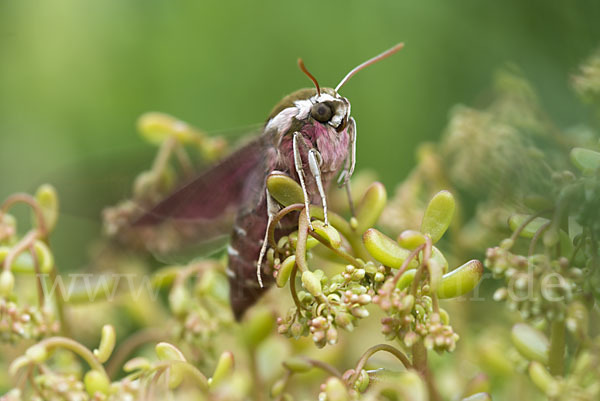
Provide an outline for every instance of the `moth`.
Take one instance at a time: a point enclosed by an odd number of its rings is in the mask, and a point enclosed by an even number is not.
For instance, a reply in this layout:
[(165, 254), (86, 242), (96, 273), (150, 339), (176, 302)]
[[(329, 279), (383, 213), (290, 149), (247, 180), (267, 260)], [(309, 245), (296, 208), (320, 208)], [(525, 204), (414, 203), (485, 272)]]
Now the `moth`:
[[(273, 172), (287, 174), (300, 184), (304, 194), (305, 212), (309, 214), (309, 204), (322, 204), (324, 211), (324, 223), (328, 225), (326, 191), (337, 174), (340, 185), (348, 185), (356, 164), (357, 126), (351, 115), (351, 103), (338, 92), (352, 76), (364, 68), (397, 52), (404, 46), (402, 42), (355, 67), (340, 82), (335, 88), (321, 88), (317, 81), (304, 66), (302, 60), (298, 60), (299, 68), (314, 82), (314, 88), (299, 90), (283, 98), (273, 109), (267, 119), (260, 136), (215, 165), (159, 203), (137, 221), (136, 225), (155, 225), (169, 219), (188, 223), (207, 221), (218, 217), (231, 207), (237, 209), (229, 244), (227, 248), (231, 306), (235, 317), (239, 320), (249, 306), (255, 303), (273, 282), (273, 277), (264, 270), (268, 228), (278, 207), (266, 188), (266, 178)], [(297, 219), (283, 219), (276, 228), (276, 236), (284, 235), (296, 229)]]

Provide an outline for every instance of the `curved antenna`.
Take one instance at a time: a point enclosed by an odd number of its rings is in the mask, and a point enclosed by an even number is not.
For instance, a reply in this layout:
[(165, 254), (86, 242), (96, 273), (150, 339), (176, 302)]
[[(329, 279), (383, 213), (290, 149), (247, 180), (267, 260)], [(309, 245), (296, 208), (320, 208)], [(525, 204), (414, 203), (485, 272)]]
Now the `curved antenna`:
[(354, 75), (359, 71), (383, 59), (388, 57), (402, 49), (404, 47), (404, 43), (402, 41), (393, 47), (378, 55), (364, 62), (353, 69), (342, 79), (335, 89), (335, 93)]
[(302, 72), (303, 72), (311, 79), (315, 86), (317, 91), (318, 96), (320, 96), (321, 92), (320, 91), (320, 87), (316, 79), (306, 68), (301, 58), (299, 58), (298, 61), (298, 65)]

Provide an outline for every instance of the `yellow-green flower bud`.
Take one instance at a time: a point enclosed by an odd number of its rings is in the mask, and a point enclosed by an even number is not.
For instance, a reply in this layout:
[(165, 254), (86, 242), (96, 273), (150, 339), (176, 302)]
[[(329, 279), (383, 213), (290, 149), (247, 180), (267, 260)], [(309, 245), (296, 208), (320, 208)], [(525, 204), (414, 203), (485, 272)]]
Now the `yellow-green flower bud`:
[(288, 206), (292, 204), (300, 203), (304, 203), (304, 195), (302, 189), (298, 183), (286, 174), (278, 173), (271, 173), (267, 179), (267, 187), (270, 194), (277, 202), (284, 206)]
[(549, 353), (549, 342), (546, 336), (540, 331), (524, 323), (518, 323), (513, 326), (511, 336), (512, 341), (518, 351), (526, 358), (532, 361), (537, 361), (545, 365), (548, 363)]
[(272, 398), (276, 398), (281, 395), (285, 387), (286, 383), (285, 379), (280, 379), (275, 382), (271, 388), (271, 396)]
[(365, 392), (366, 391), (368, 387), (370, 382), (370, 378), (369, 375), (365, 369), (362, 369), (360, 373), (358, 378), (354, 384), (354, 388), (361, 393)]
[(37, 240), (34, 243), (34, 249), (36, 253), (39, 262), (40, 268), (40, 272), (46, 274), (50, 273), (54, 267), (54, 258), (52, 253), (47, 245), (43, 241)]
[(574, 165), (582, 172), (586, 175), (591, 175), (595, 173), (600, 167), (600, 153), (589, 149), (581, 148), (575, 148), (571, 149), (570, 156), (571, 160)]
[(14, 288), (15, 280), (13, 273), (9, 270), (3, 270), (0, 274), (0, 296), (7, 297), (11, 295)]
[(455, 200), (453, 196), (449, 191), (444, 190), (437, 193), (431, 200), (428, 205), (423, 218), (421, 226), (421, 232), (429, 236), (434, 244), (443, 236), (443, 235), (450, 225), (455, 209)]
[[(376, 260), (385, 265), (394, 268), (399, 268), (410, 254), (410, 251), (401, 247), (393, 240), (375, 229), (371, 228), (366, 231), (363, 236), (363, 241), (365, 246), (368, 251)], [(418, 266), (417, 261), (414, 260), (409, 263), (409, 267), (414, 268)]]
[[(309, 250), (313, 248), (320, 243), (319, 242), (319, 241), (313, 237), (312, 236), (308, 236), (306, 242), (306, 249)], [(293, 231), (295, 232), (290, 233), (287, 237), (291, 244), (294, 249), (297, 247), (298, 231)], [(315, 221), (317, 220), (313, 220), (313, 224)], [(285, 241), (282, 242), (285, 243)]]
[(319, 235), (329, 242), (332, 247), (336, 249), (340, 247), (342, 242), (341, 237), (338, 231), (331, 225), (325, 226), (324, 222), (317, 220), (312, 221), (313, 230)]
[(211, 387), (213, 388), (217, 386), (232, 373), (234, 366), (234, 357), (233, 353), (229, 351), (224, 351), (221, 355), (215, 369), (212, 377), (209, 382)]
[(307, 372), (313, 368), (312, 364), (304, 358), (298, 357), (293, 357), (286, 359), (282, 364), (289, 370), (296, 373), (302, 373)]
[(387, 202), (387, 195), (384, 185), (378, 182), (373, 182), (367, 189), (358, 204), (356, 212), (356, 216), (357, 224), (355, 229), (359, 234), (376, 224)]
[(100, 343), (98, 349), (95, 349), (93, 353), (100, 362), (103, 363), (107, 361), (110, 357), (114, 349), (116, 342), (116, 333), (114, 327), (111, 325), (104, 325), (102, 329)]
[[(526, 238), (532, 238), (539, 229), (546, 224), (550, 222), (548, 219), (540, 217), (536, 217), (525, 226), (522, 230), (519, 235)], [(509, 217), (508, 223), (510, 228), (513, 232), (515, 231), (524, 224), (526, 220), (532, 216), (525, 214), (515, 214)]]
[(137, 124), (138, 130), (142, 136), (149, 142), (155, 144), (160, 144), (169, 137), (173, 136), (182, 143), (191, 143), (197, 141), (198, 138), (193, 129), (186, 123), (164, 113), (154, 112), (148, 112), (139, 117)]
[(346, 387), (342, 381), (336, 377), (330, 377), (325, 384), (325, 392), (327, 396), (327, 401), (349, 401), (350, 397), (348, 391)]
[(558, 382), (554, 378), (548, 371), (543, 364), (537, 361), (534, 361), (530, 363), (528, 370), (531, 379), (536, 386), (549, 397), (554, 398), (557, 394), (558, 396), (559, 388)]
[(190, 302), (190, 295), (188, 291), (184, 285), (178, 284), (173, 287), (170, 292), (168, 297), (169, 303), (170, 308), (174, 315), (179, 316), (183, 315), (186, 311)]
[(429, 400), (427, 388), (423, 380), (419, 374), (412, 370), (408, 370), (401, 373), (399, 377), (396, 380), (396, 386), (400, 394), (400, 399), (410, 401), (425, 401)]
[(277, 273), (276, 282), (277, 286), (281, 288), (285, 286), (288, 281), (292, 271), (295, 264), (295, 259), (296, 259), (295, 255), (291, 255), (282, 262), (280, 267)]
[(302, 283), (304, 287), (309, 293), (315, 297), (321, 296), (322, 292), (322, 288), (320, 278), (316, 276), (313, 272), (309, 271), (305, 271), (302, 275)]
[(413, 250), (422, 245), (426, 242), (425, 236), (421, 232), (414, 230), (406, 230), (401, 232), (397, 240), (400, 246), (404, 248), (409, 250)]
[[(59, 203), (56, 189), (51, 184), (45, 184), (40, 186), (36, 192), (35, 197), (42, 211), (44, 222), (47, 232), (51, 232), (54, 228), (58, 219), (59, 209)], [(36, 217), (34, 216), (34, 222)]]
[(143, 357), (135, 357), (128, 361), (123, 365), (123, 370), (126, 372), (132, 372), (136, 370), (148, 370), (152, 368), (152, 366), (151, 362), (147, 359)]
[[(161, 342), (156, 345), (155, 350), (158, 357), (161, 361), (178, 361), (185, 362), (186, 360), (183, 354), (179, 349), (172, 345), (165, 342)], [(169, 369), (168, 385), (170, 389), (176, 388), (182, 381), (184, 377), (184, 368), (175, 364)]]
[(398, 280), (396, 284), (396, 288), (401, 289), (407, 288), (407, 287), (411, 285), (414, 279), (417, 270), (415, 269), (409, 269), (402, 274)]
[(38, 363), (42, 363), (46, 361), (49, 355), (46, 347), (40, 344), (36, 344), (26, 349), (25, 356), (31, 361)]
[(85, 374), (84, 379), (84, 385), (87, 392), (91, 397), (99, 393), (106, 395), (108, 394), (110, 387), (110, 381), (108, 377), (103, 373), (99, 371), (95, 370), (90, 370)]
[(171, 344), (166, 342), (159, 342), (155, 347), (155, 351), (158, 357), (162, 361), (186, 361), (185, 357), (181, 351), (178, 348)]
[(471, 260), (450, 272), (443, 275), (440, 283), (436, 291), (439, 298), (444, 299), (457, 297), (466, 294), (475, 288), (482, 278), (483, 272), (483, 266), (481, 262), (477, 260)]
[(254, 348), (264, 341), (271, 333), (275, 325), (275, 319), (272, 312), (266, 308), (254, 308), (252, 312), (243, 323), (244, 340), (248, 348)]

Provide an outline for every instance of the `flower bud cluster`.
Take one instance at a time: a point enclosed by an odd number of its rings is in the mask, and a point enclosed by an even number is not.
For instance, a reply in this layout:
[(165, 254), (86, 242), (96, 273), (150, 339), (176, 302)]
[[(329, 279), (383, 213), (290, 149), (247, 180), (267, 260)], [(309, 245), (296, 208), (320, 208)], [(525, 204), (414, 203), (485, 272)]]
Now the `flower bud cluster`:
[(59, 331), (60, 326), (51, 309), (46, 307), (41, 308), (30, 306), (20, 306), (3, 298), (0, 298), (0, 342), (13, 342), (22, 339), (37, 339), (55, 334)]
[(318, 278), (322, 293), (314, 295), (307, 290), (298, 292), (298, 299), (302, 308), (301, 311), (296, 307), (290, 309), (284, 319), (280, 317), (277, 321), (279, 333), (287, 336), (296, 338), (310, 334), (316, 345), (322, 347), (328, 344), (334, 345), (338, 340), (338, 329), (342, 328), (348, 331), (352, 331), (358, 320), (370, 316), (367, 307), (371, 303), (377, 287), (384, 277), (385, 268), (378, 268), (371, 262), (361, 269), (348, 264), (342, 272), (329, 278), (319, 269), (311, 273)]
[(214, 342), (218, 335), (223, 332), (225, 326), (231, 322), (231, 314), (229, 305), (226, 298), (226, 294), (221, 294), (221, 289), (226, 287), (225, 278), (223, 274), (212, 269), (203, 271), (202, 275), (195, 283), (193, 289), (188, 289), (185, 283), (177, 283), (171, 289), (169, 296), (169, 304), (171, 311), (176, 319), (174, 330), (175, 337), (202, 353), (199, 359), (205, 362), (217, 356), (210, 353), (215, 349)]
[(569, 401), (574, 399), (584, 401), (593, 401), (600, 398), (600, 388), (597, 384), (600, 380), (600, 372), (597, 368), (600, 362), (600, 358), (598, 353), (597, 344), (592, 349), (581, 352), (574, 361), (569, 374), (563, 377), (551, 375), (543, 364), (537, 361), (530, 363), (528, 370), (529, 375), (534, 384), (551, 400), (556, 401)]
[(459, 337), (449, 324), (448, 314), (441, 308), (438, 313), (434, 311), (432, 297), (417, 292), (416, 296), (410, 293), (409, 288), (401, 289), (395, 287), (394, 279), (389, 279), (378, 292), (373, 301), (388, 315), (382, 319), (382, 331), (388, 340), (399, 338), (407, 348), (422, 340), (427, 348), (440, 352), (446, 351), (450, 352), (454, 350)]
[(39, 395), (32, 395), (31, 401), (57, 401), (61, 400), (76, 401), (89, 399), (89, 396), (85, 390), (84, 383), (78, 379), (75, 375), (71, 374), (62, 375), (52, 371), (48, 371), (38, 376), (36, 380), (39, 390)]
[(495, 277), (504, 279), (507, 284), (494, 292), (494, 300), (499, 301), (505, 301), (510, 309), (519, 311), (524, 318), (531, 320), (547, 319), (548, 321), (564, 319), (569, 305), (574, 301), (583, 284), (584, 275), (582, 269), (571, 266), (569, 260), (563, 257), (553, 260), (542, 254), (538, 254), (527, 257), (511, 253), (506, 247), (501, 246), (487, 249), (485, 264), (487, 268), (491, 270)]

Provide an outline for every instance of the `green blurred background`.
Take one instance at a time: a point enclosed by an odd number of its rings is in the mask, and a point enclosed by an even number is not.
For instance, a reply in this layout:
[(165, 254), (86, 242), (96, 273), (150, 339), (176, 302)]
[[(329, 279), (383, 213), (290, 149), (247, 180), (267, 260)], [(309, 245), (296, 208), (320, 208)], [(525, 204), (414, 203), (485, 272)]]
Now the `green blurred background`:
[(400, 41), (407, 43), (402, 53), (358, 74), (341, 92), (351, 100), (359, 131), (358, 168), (374, 168), (389, 189), (405, 177), (413, 162), (417, 144), (440, 137), (449, 109), (457, 103), (484, 105), (494, 71), (508, 62), (516, 64), (541, 94), (542, 103), (559, 125), (568, 125), (588, 117), (568, 86), (568, 77), (600, 41), (600, 1), (505, 0), (415, 1), (288, 1), (112, 0), (92, 1), (70, 0), (0, 0), (0, 199), (16, 191), (32, 192), (41, 183), (49, 181), (58, 186), (63, 212), (56, 235), (55, 248), (62, 266), (72, 267), (85, 262), (85, 245), (97, 233), (100, 208), (126, 196), (132, 174), (149, 165), (154, 150), (135, 133), (135, 120), (144, 111), (155, 110), (170, 113), (210, 132), (260, 124), (280, 97), (310, 83), (295, 65), (299, 56), (324, 86), (335, 86), (345, 73), (357, 64)]

